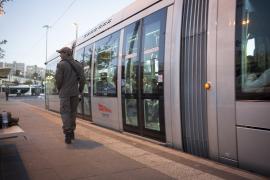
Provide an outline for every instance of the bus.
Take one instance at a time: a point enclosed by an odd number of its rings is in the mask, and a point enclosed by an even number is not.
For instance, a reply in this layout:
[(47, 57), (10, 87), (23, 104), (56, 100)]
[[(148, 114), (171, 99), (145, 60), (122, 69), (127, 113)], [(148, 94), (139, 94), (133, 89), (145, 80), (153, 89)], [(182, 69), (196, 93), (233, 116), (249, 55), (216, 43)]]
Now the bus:
[(8, 91), (8, 94), (11, 95), (15, 95), (19, 96), (24, 95), (39, 96), (42, 92), (42, 87), (39, 85), (10, 85), (8, 86), (3, 86), (1, 87), (1, 91), (4, 92)]
[[(266, 175), (270, 175), (270, 140), (270, 25), (266, 23), (270, 15), (268, 8), (270, 4), (269, 0), (168, 0), (148, 0), (144, 1), (136, 1), (91, 29), (78, 39), (74, 51), (74, 57), (84, 65), (85, 73), (87, 79), (81, 103), (78, 108), (78, 115), (110, 129), (133, 133), (163, 142), (167, 145), (185, 152), (260, 173)], [(61, 58), (55, 53), (47, 62), (45, 102), (48, 109), (59, 112), (59, 101), (54, 83), (54, 76), (57, 63)]]

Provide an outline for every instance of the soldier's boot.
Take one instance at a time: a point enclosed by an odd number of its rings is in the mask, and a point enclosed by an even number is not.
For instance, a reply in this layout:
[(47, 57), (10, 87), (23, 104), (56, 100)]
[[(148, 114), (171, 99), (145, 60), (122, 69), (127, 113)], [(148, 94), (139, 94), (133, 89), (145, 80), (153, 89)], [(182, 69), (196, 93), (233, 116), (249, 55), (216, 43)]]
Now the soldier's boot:
[(71, 144), (71, 134), (66, 134), (65, 137), (65, 143), (67, 144)]
[(71, 136), (71, 140), (75, 140), (75, 134), (73, 130), (72, 133), (69, 135)]

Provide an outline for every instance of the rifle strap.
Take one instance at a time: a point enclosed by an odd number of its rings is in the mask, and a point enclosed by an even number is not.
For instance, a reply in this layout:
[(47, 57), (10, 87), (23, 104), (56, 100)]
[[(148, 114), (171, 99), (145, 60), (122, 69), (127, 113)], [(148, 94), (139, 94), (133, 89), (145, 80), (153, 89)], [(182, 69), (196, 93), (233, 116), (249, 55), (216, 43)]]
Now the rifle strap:
[(80, 75), (76, 68), (74, 66), (70, 61), (71, 60), (66, 60), (66, 62), (68, 62), (75, 73), (76, 73), (78, 81), (80, 79)]

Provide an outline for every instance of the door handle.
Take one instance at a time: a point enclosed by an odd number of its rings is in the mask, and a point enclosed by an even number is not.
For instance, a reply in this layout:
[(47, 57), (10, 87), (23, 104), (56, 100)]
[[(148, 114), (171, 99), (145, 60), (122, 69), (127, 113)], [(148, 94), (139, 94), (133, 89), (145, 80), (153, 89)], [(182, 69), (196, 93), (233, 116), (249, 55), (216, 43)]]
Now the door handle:
[(209, 90), (211, 87), (211, 82), (207, 82), (205, 83), (204, 84), (204, 88), (205, 90)]

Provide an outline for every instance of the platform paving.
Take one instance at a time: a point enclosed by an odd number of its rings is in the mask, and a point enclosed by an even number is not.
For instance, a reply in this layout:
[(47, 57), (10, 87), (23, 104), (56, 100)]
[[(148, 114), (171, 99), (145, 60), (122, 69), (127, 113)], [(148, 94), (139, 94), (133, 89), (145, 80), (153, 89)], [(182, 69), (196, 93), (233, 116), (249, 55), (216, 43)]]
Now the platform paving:
[(4, 139), (0, 139), (0, 180), (65, 180), (118, 179), (153, 179), (157, 180), (162, 179), (245, 179), (267, 179), (265, 177), (205, 159), (190, 155), (174, 149), (166, 147), (160, 143), (136, 137), (130, 134), (113, 131), (96, 125), (85, 120), (77, 119), (76, 139), (72, 144), (68, 145), (64, 143), (64, 138), (61, 127), (61, 120), (59, 114), (48, 111), (42, 108), (18, 101), (0, 101), (0, 111), (6, 110), (11, 112), (12, 116), (16, 116), (20, 118), (19, 125), (25, 131), (24, 136), (20, 136), (16, 138)]

